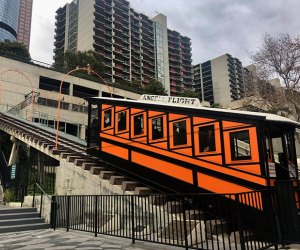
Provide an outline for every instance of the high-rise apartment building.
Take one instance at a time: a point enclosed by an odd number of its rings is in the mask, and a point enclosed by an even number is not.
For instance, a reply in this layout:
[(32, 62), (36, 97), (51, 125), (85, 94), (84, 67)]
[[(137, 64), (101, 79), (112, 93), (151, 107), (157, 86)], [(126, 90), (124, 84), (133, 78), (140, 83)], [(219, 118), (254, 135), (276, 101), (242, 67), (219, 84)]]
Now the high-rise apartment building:
[(201, 97), (201, 101), (207, 101), (211, 104), (217, 103), (222, 105), (226, 105), (231, 102), (240, 99), (244, 96), (245, 87), (244, 82), (244, 69), (239, 59), (235, 58), (228, 54), (226, 54), (206, 62), (193, 66), (194, 81), (193, 85), (195, 89), (197, 89)]
[(20, 0), (0, 0), (0, 41), (8, 40), (15, 41), (17, 40), (17, 32), (18, 26), (19, 12)]
[(31, 26), (32, 8), (33, 0), (20, 0), (19, 17), (18, 24), (17, 37), (17, 41), (24, 44), (27, 48), (28, 49), (29, 49), (30, 41)]
[[(170, 80), (172, 79), (171, 85), (175, 87), (171, 94), (178, 94), (184, 87), (188, 87), (192, 84), (191, 61), (191, 46), (190, 39), (186, 37), (182, 37), (178, 32), (167, 30), (167, 19), (164, 15), (160, 14), (151, 19), (143, 13), (139, 13), (130, 7), (130, 3), (125, 0), (75, 0), (56, 11), (56, 21), (54, 58), (68, 50), (79, 51), (94, 50), (102, 56), (103, 62), (106, 68), (105, 75), (108, 80), (113, 83), (119, 83), (122, 81), (136, 81), (142, 84), (147, 84), (152, 78), (161, 81), (170, 95)], [(178, 62), (176, 63), (174, 58), (170, 59), (173, 54), (177, 56)]]
[(170, 80), (171, 94), (176, 96), (186, 89), (192, 89), (192, 78), (193, 80), (192, 71), (192, 67), (191, 62), (192, 64), (191, 53), (191, 43), (190, 38), (181, 36), (178, 32), (174, 31), (168, 30), (168, 40), (169, 58)]

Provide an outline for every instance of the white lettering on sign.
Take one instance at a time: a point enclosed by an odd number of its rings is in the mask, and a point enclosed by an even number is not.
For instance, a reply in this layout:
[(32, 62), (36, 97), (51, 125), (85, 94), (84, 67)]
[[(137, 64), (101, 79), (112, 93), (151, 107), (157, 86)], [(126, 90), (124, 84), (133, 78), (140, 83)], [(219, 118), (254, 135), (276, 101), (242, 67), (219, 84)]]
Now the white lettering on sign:
[(202, 107), (202, 105), (200, 103), (199, 99), (195, 98), (183, 97), (163, 96), (157, 95), (150, 95), (144, 94), (140, 97), (139, 101), (144, 101), (156, 103), (173, 104), (177, 104), (190, 106), (197, 107)]
[(276, 172), (275, 163), (268, 162), (270, 163), (268, 163), (269, 169), (269, 177), (276, 177)]
[(15, 179), (16, 173), (16, 166), (14, 163), (11, 167), (11, 179)]

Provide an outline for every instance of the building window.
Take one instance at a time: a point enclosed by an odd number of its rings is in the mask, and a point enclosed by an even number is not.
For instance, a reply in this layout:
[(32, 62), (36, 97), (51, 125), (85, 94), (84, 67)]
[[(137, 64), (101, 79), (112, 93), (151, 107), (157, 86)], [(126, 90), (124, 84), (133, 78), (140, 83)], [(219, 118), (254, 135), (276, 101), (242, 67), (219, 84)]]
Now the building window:
[(126, 111), (122, 111), (124, 112), (120, 112), (118, 115), (118, 130), (119, 132), (124, 131), (128, 128), (126, 128), (127, 126), (127, 120)]
[(182, 121), (178, 122), (174, 122), (173, 125), (173, 130), (174, 146), (182, 145), (187, 144), (187, 140), (186, 125), (186, 121)]
[(136, 115), (134, 118), (134, 136), (139, 135), (144, 133), (144, 121), (143, 114), (139, 115)]
[(232, 160), (246, 160), (251, 159), (251, 155), (250, 142), (249, 130), (244, 130), (242, 131), (232, 132), (231, 131), (230, 136), (231, 156)]
[(199, 142), (200, 152), (207, 152), (216, 151), (215, 138), (215, 134), (214, 125), (207, 125), (209, 126), (205, 126), (199, 127), (198, 133), (199, 135)]
[(104, 112), (104, 128), (110, 127), (112, 123), (112, 118), (111, 120), (112, 116), (112, 110), (110, 109), (105, 111)]
[(163, 138), (163, 117), (160, 117), (152, 119), (152, 140), (160, 139)]

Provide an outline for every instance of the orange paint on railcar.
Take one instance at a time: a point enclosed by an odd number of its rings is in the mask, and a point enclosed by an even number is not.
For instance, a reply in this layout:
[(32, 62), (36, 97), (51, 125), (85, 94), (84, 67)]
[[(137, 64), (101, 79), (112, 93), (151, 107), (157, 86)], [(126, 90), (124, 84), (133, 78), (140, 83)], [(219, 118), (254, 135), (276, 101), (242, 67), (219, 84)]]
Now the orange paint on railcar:
[(215, 122), (217, 120), (213, 119), (198, 117), (193, 117), (193, 124), (196, 125), (202, 124), (205, 123)]
[[(251, 175), (250, 173), (245, 173), (238, 170), (208, 162), (195, 158), (183, 155), (179, 155), (171, 150), (161, 150), (163, 149), (153, 147), (150, 145), (124, 139), (115, 137), (115, 136), (104, 133), (101, 133), (100, 136), (101, 137), (115, 141), (126, 145), (130, 144), (130, 146), (138, 148), (145, 151), (151, 152), (168, 157), (171, 159), (176, 159), (181, 161), (190, 163), (194, 165), (199, 166), (199, 172), (203, 168), (218, 172), (235, 177), (264, 186), (267, 186), (266, 180), (264, 177)], [(112, 151), (111, 154), (115, 154)]]
[[(253, 190), (224, 180), (215, 177), (200, 173), (197, 174), (198, 182), (198, 186), (205, 189), (215, 193), (234, 193), (249, 192), (253, 191)], [(215, 184), (218, 183), (218, 185)]]
[(131, 156), (132, 162), (156, 171), (167, 175), (191, 184), (193, 184), (193, 181), (192, 170), (186, 168), (181, 166), (177, 165), (152, 157), (133, 151)]
[(128, 149), (127, 149), (123, 147), (116, 146), (116, 145), (105, 142), (102, 142), (102, 146), (101, 149), (103, 152), (110, 153), (110, 155), (113, 151), (113, 155), (121, 158), (126, 160), (130, 159), (128, 157)]

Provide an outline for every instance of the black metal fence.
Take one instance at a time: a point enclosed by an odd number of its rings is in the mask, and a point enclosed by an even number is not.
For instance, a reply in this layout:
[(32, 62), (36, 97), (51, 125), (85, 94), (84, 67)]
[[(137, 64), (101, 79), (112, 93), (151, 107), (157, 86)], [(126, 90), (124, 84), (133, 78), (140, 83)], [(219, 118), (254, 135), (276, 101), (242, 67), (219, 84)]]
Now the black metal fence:
[(133, 243), (138, 240), (183, 247), (187, 249), (264, 249), (278, 244), (278, 227), (274, 194), (273, 190), (265, 190), (248, 193), (222, 195), (218, 194), (176, 195), (164, 195), (132, 196), (128, 195), (122, 196), (115, 195), (105, 196), (52, 196), (52, 206), (51, 223), (54, 228), (59, 227), (70, 229), (92, 232), (96, 235), (103, 234), (132, 239)]

